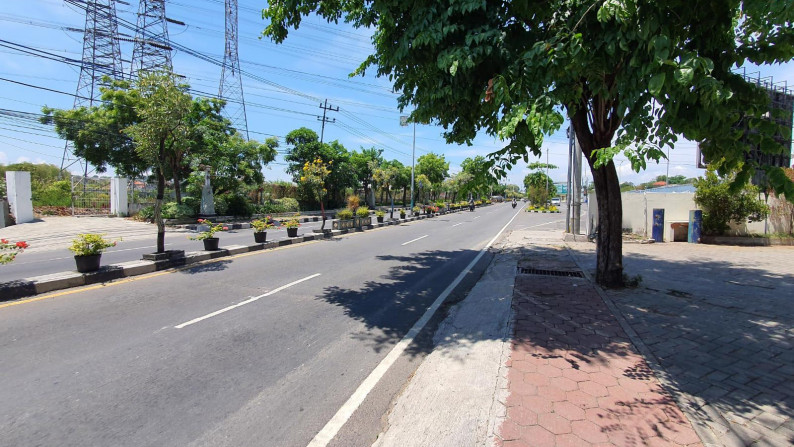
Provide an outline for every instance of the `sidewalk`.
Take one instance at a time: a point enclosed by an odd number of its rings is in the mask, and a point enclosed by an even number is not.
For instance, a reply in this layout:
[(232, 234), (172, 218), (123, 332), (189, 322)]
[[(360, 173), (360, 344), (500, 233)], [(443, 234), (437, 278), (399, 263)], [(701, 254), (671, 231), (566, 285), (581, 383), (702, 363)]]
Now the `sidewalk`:
[[(560, 233), (521, 230), (510, 233), (501, 243), (492, 264), (464, 301), (454, 306), (435, 336), (438, 347), (427, 357), (394, 405), (375, 446), (659, 446), (785, 446), (794, 444), (794, 305), (793, 249), (789, 247), (737, 248), (674, 243), (650, 245), (624, 244), (624, 264), (629, 275), (642, 274), (643, 281), (638, 288), (604, 292), (587, 278), (549, 276), (553, 271), (593, 273), (595, 262), (594, 243), (563, 243)], [(506, 312), (506, 302), (512, 294), (512, 312)]]

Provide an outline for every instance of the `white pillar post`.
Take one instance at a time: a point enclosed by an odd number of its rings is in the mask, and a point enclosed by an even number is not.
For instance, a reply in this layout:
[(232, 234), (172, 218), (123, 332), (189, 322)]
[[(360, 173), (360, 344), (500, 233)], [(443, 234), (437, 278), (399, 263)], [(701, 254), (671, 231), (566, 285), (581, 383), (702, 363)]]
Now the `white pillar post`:
[(127, 188), (128, 182), (126, 177), (115, 177), (111, 179), (110, 185), (111, 201), (110, 206), (112, 215), (121, 216), (127, 216), (129, 211), (128, 206), (128, 192)]
[(33, 212), (31, 186), (31, 177), (30, 172), (24, 171), (6, 171), (7, 193), (11, 212), (14, 216), (17, 224), (29, 222), (34, 220)]

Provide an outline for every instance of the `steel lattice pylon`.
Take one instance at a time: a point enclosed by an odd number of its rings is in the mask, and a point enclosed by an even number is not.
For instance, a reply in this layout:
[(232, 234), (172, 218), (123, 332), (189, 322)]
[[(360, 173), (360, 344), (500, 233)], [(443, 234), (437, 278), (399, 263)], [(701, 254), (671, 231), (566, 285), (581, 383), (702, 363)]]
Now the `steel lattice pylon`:
[(149, 72), (167, 70), (172, 71), (171, 47), (167, 27), (167, 21), (165, 13), (165, 0), (140, 0), (131, 66), (131, 77), (136, 78), (139, 71)]
[(225, 50), (218, 97), (227, 101), (224, 113), (238, 131), (244, 138), (248, 139), (247, 121), (241, 75), (239, 69), (238, 44), (238, 0), (225, 0)]
[[(74, 102), (74, 108), (83, 106), (90, 107), (100, 100), (101, 96), (100, 88), (103, 76), (108, 76), (113, 79), (123, 79), (123, 72), (120, 49), (118, 38), (118, 25), (115, 6), (115, 0), (66, 0), (71, 4), (85, 10), (85, 20), (81, 69)], [(65, 146), (61, 164), (61, 169), (67, 168), (79, 160), (73, 157), (71, 144), (67, 142)]]

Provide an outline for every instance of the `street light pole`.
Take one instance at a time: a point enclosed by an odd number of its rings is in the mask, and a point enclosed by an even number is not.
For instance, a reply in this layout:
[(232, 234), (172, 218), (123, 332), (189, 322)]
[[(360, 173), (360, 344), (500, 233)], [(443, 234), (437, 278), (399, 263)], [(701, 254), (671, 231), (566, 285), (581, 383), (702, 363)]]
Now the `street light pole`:
[(413, 126), (413, 134), (412, 155), (412, 159), (411, 182), (411, 211), (413, 211), (414, 203), (414, 175), (415, 167), (415, 151), (416, 129), (416, 124), (414, 121)]
[[(414, 193), (415, 161), (415, 151), (416, 129), (416, 124), (414, 121), (413, 126), (413, 132), (412, 155), (411, 178), (411, 192), (410, 211), (413, 212), (414, 202)], [(400, 116), (400, 126), (408, 126), (408, 116)]]

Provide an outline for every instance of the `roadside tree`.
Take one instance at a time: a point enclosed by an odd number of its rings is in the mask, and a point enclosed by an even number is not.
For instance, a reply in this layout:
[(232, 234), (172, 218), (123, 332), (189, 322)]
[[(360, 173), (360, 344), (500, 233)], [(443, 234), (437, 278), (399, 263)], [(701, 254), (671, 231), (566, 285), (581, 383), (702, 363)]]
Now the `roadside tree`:
[[(741, 166), (736, 183), (746, 182), (758, 166), (751, 163), (741, 165), (749, 149), (733, 126), (741, 119), (757, 132), (753, 137), (765, 153), (780, 153), (785, 149), (773, 139), (779, 128), (764, 117), (769, 100), (766, 92), (732, 71), (748, 62), (763, 64), (790, 61), (794, 55), (792, 16), (785, 2), (716, 0), (707, 7), (693, 7), (691, 2), (554, 0), (543, 2), (436, 1), (408, 3), (396, 0), (341, 0), (331, 3), (318, 0), (285, 0), (271, 3), (262, 16), (270, 21), (263, 33), (278, 43), (284, 41), (290, 28), (299, 28), (303, 16), (318, 15), (333, 23), (342, 18), (354, 26), (374, 29), (374, 51), (355, 72), (375, 67), (377, 74), (393, 80), (400, 108), (412, 108), (411, 121), (444, 125), (448, 142), (471, 143), (481, 130), (506, 142), (504, 148), (490, 155), (500, 175), (519, 161), (541, 153), (544, 136), (558, 130), (568, 117), (594, 179), (599, 218), (596, 281), (605, 286), (623, 285), (620, 182), (612, 158), (622, 151), (636, 172), (664, 156), (663, 146), (673, 146), (679, 135), (701, 143), (706, 161), (717, 164), (722, 173)], [(779, 192), (794, 192), (794, 184), (777, 168), (764, 168), (771, 185)]]

